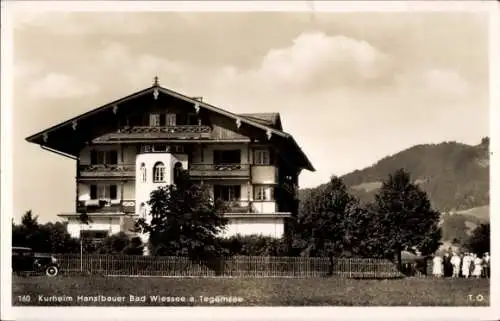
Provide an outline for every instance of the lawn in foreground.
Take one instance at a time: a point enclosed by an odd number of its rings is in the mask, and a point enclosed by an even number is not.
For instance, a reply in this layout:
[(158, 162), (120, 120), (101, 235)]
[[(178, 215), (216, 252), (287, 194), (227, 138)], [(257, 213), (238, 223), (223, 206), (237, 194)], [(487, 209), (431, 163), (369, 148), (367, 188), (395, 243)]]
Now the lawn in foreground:
[[(237, 306), (485, 306), (489, 305), (489, 279), (449, 279), (415, 278), (384, 280), (363, 280), (332, 278), (293, 279), (289, 278), (172, 278), (148, 277), (58, 277), (54, 278), (40, 277), (21, 277), (13, 276), (12, 293), (13, 305), (77, 306), (162, 306), (183, 305), (208, 306), (212, 305)], [(105, 296), (107, 300), (120, 298), (120, 302), (88, 301), (99, 295)], [(155, 295), (157, 299), (164, 297), (164, 302), (154, 302)], [(185, 302), (171, 302), (183, 298)], [(130, 300), (131, 295), (140, 300)], [(62, 302), (53, 302), (59, 297)]]

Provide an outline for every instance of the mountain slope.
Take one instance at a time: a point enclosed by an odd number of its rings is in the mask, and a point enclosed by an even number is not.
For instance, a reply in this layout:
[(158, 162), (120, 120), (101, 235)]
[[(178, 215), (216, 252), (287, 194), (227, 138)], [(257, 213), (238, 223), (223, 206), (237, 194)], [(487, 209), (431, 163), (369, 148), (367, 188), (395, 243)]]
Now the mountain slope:
[(474, 146), (453, 142), (429, 145), (418, 145), (383, 159), (370, 167), (347, 174), (342, 177), (346, 185), (350, 187), (353, 193), (363, 201), (370, 201), (388, 175), (400, 168), (404, 168), (410, 172), (414, 181), (419, 184), (428, 194), (433, 206), (443, 212), (464, 210), (489, 204), (489, 154), (488, 150), (489, 140), (484, 138), (481, 144)]
[[(354, 171), (341, 177), (352, 193), (363, 202), (373, 201), (375, 195), (388, 175), (400, 168), (404, 168), (409, 171), (413, 180), (423, 188), (428, 194), (433, 207), (443, 213), (453, 213), (453, 215), (442, 215), (443, 239), (461, 239), (480, 223), (489, 221), (489, 139), (484, 137), (480, 144), (473, 146), (455, 142), (446, 142), (438, 144), (417, 145), (382, 159), (372, 166), (359, 170)], [(301, 200), (306, 198), (313, 189), (304, 189), (299, 191), (299, 196)], [(325, 185), (321, 185), (315, 188), (320, 188)]]

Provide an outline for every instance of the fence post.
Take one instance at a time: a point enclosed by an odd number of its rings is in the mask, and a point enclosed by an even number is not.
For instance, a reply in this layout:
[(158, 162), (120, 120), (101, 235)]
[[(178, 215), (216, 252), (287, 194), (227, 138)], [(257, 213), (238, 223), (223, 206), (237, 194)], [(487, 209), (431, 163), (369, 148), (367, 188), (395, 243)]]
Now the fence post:
[(80, 272), (83, 273), (83, 244), (81, 234), (80, 237)]

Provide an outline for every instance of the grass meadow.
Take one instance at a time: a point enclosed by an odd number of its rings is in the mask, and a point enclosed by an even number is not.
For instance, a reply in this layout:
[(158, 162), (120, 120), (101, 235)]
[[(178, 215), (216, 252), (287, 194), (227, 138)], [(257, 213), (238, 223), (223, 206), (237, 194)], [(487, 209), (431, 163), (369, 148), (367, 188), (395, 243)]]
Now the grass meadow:
[(214, 305), (223, 306), (489, 306), (489, 279), (452, 279), (410, 278), (377, 280), (369, 279), (325, 278), (180, 278), (145, 277), (65, 276), (53, 278), (39, 276), (31, 277), (13, 276), (12, 293), (13, 306), (210, 306)]

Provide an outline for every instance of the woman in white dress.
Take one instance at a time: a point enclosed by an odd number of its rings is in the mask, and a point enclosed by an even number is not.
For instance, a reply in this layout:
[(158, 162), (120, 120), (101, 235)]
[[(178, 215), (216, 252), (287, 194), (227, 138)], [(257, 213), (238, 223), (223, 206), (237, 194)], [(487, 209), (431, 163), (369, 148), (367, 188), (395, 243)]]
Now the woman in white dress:
[(474, 254), (474, 262), (473, 260), (474, 265), (474, 269), (472, 275), (476, 277), (476, 278), (480, 278), (482, 274), (482, 268), (483, 260), (478, 256)]
[(438, 255), (436, 255), (433, 260), (433, 275), (437, 277), (441, 277), (443, 274), (443, 258)]
[(450, 262), (453, 268), (452, 278), (458, 278), (459, 276), (460, 267), (461, 259), (457, 254), (457, 253), (454, 252), (451, 258), (451, 260)]
[(466, 253), (463, 258), (462, 263), (462, 274), (465, 278), (469, 278), (470, 274), (470, 268), (472, 260), (471, 255), (470, 257), (469, 253)]

